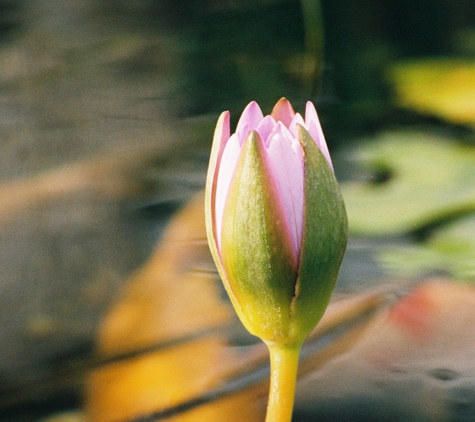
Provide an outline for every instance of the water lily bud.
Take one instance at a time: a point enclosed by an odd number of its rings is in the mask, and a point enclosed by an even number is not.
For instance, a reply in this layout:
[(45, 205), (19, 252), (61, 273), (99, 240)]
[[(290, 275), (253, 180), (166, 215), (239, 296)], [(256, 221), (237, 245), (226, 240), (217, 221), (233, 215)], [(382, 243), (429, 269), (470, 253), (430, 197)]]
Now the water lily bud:
[(230, 113), (225, 111), (220, 117), (215, 131), (206, 187), (206, 220), (208, 239), (213, 257), (228, 294), (241, 320), (248, 330), (268, 343), (287, 345), (299, 345), (319, 321), (329, 301), (346, 247), (348, 234), (346, 212), (322, 130), (313, 104), (308, 101), (304, 120), (286, 99), (281, 99), (275, 106), (271, 114), (264, 116), (257, 102), (251, 102), (243, 112), (234, 134), (230, 134)]

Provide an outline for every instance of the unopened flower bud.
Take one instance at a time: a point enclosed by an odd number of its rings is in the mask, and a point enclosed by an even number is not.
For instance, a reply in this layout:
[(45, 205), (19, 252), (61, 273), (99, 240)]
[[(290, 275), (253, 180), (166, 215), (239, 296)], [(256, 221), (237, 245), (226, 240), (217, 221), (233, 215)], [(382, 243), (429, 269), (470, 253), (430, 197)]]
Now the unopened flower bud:
[(230, 134), (230, 113), (225, 111), (220, 117), (215, 131), (206, 187), (206, 219), (208, 239), (213, 257), (228, 294), (241, 320), (248, 330), (268, 343), (289, 344), (301, 344), (320, 319), (330, 299), (347, 244), (348, 232), (345, 207), (333, 170), (332, 163), (316, 111), (312, 103), (307, 103), (305, 121), (292, 107), (286, 99), (281, 99), (275, 106), (271, 114), (264, 117), (257, 103), (251, 102), (243, 112), (234, 134)]

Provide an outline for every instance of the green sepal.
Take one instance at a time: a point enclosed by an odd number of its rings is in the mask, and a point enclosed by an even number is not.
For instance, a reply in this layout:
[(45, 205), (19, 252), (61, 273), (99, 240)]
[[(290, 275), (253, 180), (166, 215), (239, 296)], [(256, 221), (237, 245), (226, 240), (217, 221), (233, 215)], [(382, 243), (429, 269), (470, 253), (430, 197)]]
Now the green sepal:
[(264, 340), (282, 342), (287, 338), (291, 306), (296, 280), (296, 264), (289, 233), (286, 225), (284, 213), (268, 162), (267, 152), (262, 140), (254, 130), (246, 139), (241, 152), (230, 187), (223, 215), (221, 250), (221, 259), (232, 293), (239, 304), (236, 309), (243, 323), (249, 331)]
[(302, 245), (300, 256), (299, 271), (294, 297), (291, 309), (291, 325), (289, 329), (289, 340), (298, 342), (305, 338), (316, 325), (321, 318), (330, 300), (347, 245), (348, 237), (348, 224), (347, 215), (342, 195), (337, 180), (324, 155), (306, 129), (298, 125), (298, 139), (303, 149), (304, 155), (304, 221)]

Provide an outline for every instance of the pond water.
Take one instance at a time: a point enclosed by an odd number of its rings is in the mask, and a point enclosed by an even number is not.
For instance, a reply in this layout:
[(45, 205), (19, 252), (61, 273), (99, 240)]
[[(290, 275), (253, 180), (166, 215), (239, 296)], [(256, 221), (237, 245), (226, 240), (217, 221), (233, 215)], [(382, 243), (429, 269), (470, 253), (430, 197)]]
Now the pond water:
[[(431, 276), (451, 280), (447, 289), (437, 284), (422, 292), (440, 313), (423, 315), (441, 329), (420, 349), (409, 342), (404, 355), (383, 375), (371, 365), (369, 378), (362, 374), (364, 364), (351, 373), (351, 361), (337, 356), (320, 372), (312, 363), (299, 392), (296, 417), (302, 420), (356, 420), (474, 421), (475, 382), (470, 350), (473, 314), (470, 290), (459, 293), (475, 280), (474, 156), (475, 90), (475, 5), (469, 0), (453, 4), (440, 0), (428, 2), (275, 0), (137, 1), (85, 0), (0, 0), (0, 339), (0, 421), (34, 421), (67, 410), (60, 420), (87, 420), (83, 397), (89, 395), (86, 379), (98, 364), (95, 352), (106, 319), (133, 289), (136, 270), (147, 268), (168, 221), (203, 187), (214, 125), (220, 111), (231, 109), (233, 124), (248, 101), (257, 100), (266, 113), (284, 95), (302, 112), (306, 100), (315, 101), (349, 210), (351, 238), (335, 293), (335, 300), (353, 298), (372, 289), (384, 292), (383, 311), (396, 302), (418, 321), (418, 291), (413, 286)], [(370, 364), (386, 362), (390, 353), (399, 353), (407, 338), (391, 343), (398, 336), (383, 324), (378, 345), (388, 346)], [(204, 273), (218, 286), (208, 259), (195, 256), (192, 248), (184, 265)], [(356, 346), (347, 346), (356, 362), (364, 361), (371, 342), (364, 335)], [(256, 345), (231, 321), (226, 336), (236, 344)], [(447, 344), (450, 331), (440, 318), (461, 325), (451, 340), (461, 351), (456, 355)], [(358, 327), (366, 321), (356, 306), (344, 312)], [(343, 387), (336, 368), (339, 361), (342, 374), (362, 389)], [(452, 315), (460, 299), (465, 319), (459, 320)], [(337, 335), (318, 343), (317, 349), (342, 337)], [(314, 392), (323, 381), (330, 395)], [(416, 302), (398, 302), (414, 293)], [(175, 298), (174, 307), (192, 306)], [(137, 350), (147, 350), (148, 344), (138, 342)], [(164, 337), (149, 344), (169, 341)], [(417, 400), (405, 393), (413, 390)], [(356, 329), (351, 324), (341, 332)]]

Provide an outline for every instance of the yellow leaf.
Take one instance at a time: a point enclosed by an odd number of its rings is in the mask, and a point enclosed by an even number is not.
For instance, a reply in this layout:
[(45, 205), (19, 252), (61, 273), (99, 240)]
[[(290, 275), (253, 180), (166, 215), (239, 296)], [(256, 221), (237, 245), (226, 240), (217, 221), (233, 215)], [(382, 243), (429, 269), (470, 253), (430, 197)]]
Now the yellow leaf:
[(397, 103), (402, 106), (413, 109), (421, 113), (434, 115), (456, 124), (475, 124), (475, 62), (453, 59), (428, 59), (399, 63), (391, 68), (389, 74), (390, 79), (394, 86)]

